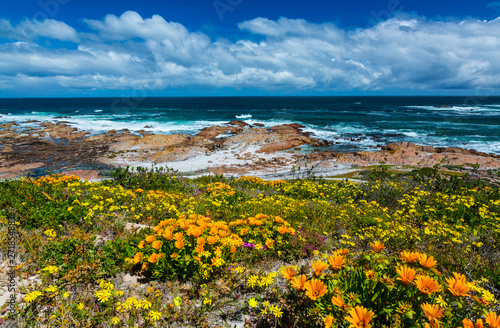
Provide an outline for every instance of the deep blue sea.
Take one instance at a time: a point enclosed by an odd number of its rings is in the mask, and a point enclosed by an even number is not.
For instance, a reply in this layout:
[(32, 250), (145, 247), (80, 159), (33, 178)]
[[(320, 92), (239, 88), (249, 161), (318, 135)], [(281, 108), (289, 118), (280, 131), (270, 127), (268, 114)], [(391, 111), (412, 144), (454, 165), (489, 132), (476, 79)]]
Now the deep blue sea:
[(213, 97), (149, 98), (132, 97), (114, 98), (86, 98), (0, 99), (0, 123), (15, 121), (19, 123), (31, 120), (58, 122), (65, 121), (75, 127), (95, 133), (99, 133), (112, 129), (144, 130), (162, 134), (182, 133), (195, 134), (206, 126), (223, 124), (233, 120), (242, 120), (250, 124), (259, 123), (269, 126), (287, 123), (299, 123), (306, 126), (305, 130), (314, 133), (317, 137), (335, 142), (331, 149), (335, 151), (374, 150), (389, 142), (407, 141), (434, 146), (456, 146), (500, 155), (500, 97), (466, 97)]

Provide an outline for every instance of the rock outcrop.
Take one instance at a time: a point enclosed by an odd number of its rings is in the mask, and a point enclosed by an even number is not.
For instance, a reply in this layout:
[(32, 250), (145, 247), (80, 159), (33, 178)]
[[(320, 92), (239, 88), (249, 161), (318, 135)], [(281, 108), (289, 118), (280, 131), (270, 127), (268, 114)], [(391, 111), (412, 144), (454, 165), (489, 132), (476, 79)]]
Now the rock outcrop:
[[(444, 165), (472, 167), (478, 165), (483, 169), (500, 168), (500, 156), (454, 147), (438, 148), (406, 142), (390, 143), (382, 147), (380, 151), (365, 151), (342, 153), (322, 150), (322, 147), (332, 147), (333, 142), (318, 139), (303, 130), (304, 126), (297, 124), (284, 124), (266, 128), (235, 120), (226, 124), (206, 127), (195, 135), (182, 134), (162, 135), (149, 133), (145, 131), (112, 130), (96, 135), (91, 135), (85, 131), (79, 131), (66, 123), (32, 122), (30, 126), (24, 126), (14, 122), (0, 124), (0, 178), (9, 178), (32, 172), (56, 171), (68, 174), (75, 172), (90, 179), (98, 179), (97, 172), (105, 168), (135, 164), (146, 166), (154, 162), (159, 164), (180, 162), (195, 158), (197, 162), (206, 162), (206, 170), (213, 172), (234, 172), (240, 174), (246, 172), (258, 172), (262, 170), (277, 170), (301, 163), (309, 163), (326, 167), (333, 167), (340, 164), (362, 166), (382, 163), (399, 165), (424, 166)], [(303, 145), (309, 145), (315, 151), (307, 153), (295, 153)], [(215, 163), (213, 156), (220, 158)]]

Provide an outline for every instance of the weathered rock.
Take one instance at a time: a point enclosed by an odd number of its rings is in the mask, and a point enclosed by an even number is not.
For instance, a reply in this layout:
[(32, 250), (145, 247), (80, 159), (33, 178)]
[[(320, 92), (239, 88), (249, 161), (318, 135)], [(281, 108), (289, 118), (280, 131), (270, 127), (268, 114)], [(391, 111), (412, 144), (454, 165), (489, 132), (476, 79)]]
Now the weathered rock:
[(234, 134), (242, 130), (241, 127), (237, 127), (231, 126), (227, 127), (219, 126), (211, 126), (202, 129), (199, 133), (192, 137), (188, 142), (192, 145), (203, 146), (207, 146), (211, 144), (216, 141), (217, 136), (224, 134)]
[(162, 151), (156, 153), (147, 158), (143, 156), (143, 159), (147, 159), (152, 160), (158, 163), (169, 162), (183, 161), (193, 157), (205, 154), (204, 148), (191, 146), (192, 147), (175, 147)]
[(500, 158), (500, 156), (499, 156), (492, 154), (485, 153), (470, 149), (467, 149), (455, 147), (439, 147), (435, 150), (439, 153), (454, 153), (459, 154), (476, 156), (487, 157)]
[(8, 130), (12, 127), (15, 126), (19, 126), (19, 124), (15, 122), (8, 122), (10, 123), (6, 123), (0, 124), (0, 128), (7, 130)]
[(310, 145), (313, 147), (328, 147), (334, 145), (334, 142), (329, 141), (325, 140), (321, 140), (316, 142), (315, 142)]
[(111, 151), (129, 150), (159, 150), (176, 146), (185, 142), (189, 139), (189, 135), (184, 134), (162, 135), (156, 135), (136, 136), (127, 138), (127, 140), (111, 145), (110, 148)]
[(408, 151), (410, 150), (422, 152), (435, 153), (436, 149), (430, 146), (423, 146), (408, 142), (399, 142), (397, 143), (389, 143), (385, 146), (381, 148), (384, 150), (393, 151), (400, 149), (398, 150), (403, 150)]
[(260, 153), (272, 153), (289, 149), (306, 144), (311, 143), (311, 139), (303, 136), (294, 136), (269, 143), (261, 147), (257, 152)]
[(228, 123), (229, 125), (233, 125), (241, 127), (249, 126), (249, 124), (243, 121), (235, 120), (233, 120)]
[(227, 147), (238, 145), (262, 145), (266, 143), (274, 141), (278, 139), (279, 135), (269, 133), (266, 129), (260, 128), (252, 128), (246, 125), (241, 131), (241, 132), (234, 136), (229, 137), (224, 141), (224, 145)]
[(0, 160), (0, 178), (4, 179), (15, 178), (23, 175), (34, 169), (40, 168), (45, 164), (40, 162), (32, 163), (20, 163), (18, 164), (14, 162), (5, 162), (4, 160)]
[(78, 129), (70, 126), (64, 123), (53, 124), (49, 122), (43, 122), (39, 125), (45, 128), (40, 130), (39, 129), (38, 134), (43, 135), (48, 135), (52, 139), (60, 139), (71, 140), (80, 139), (90, 134), (90, 133), (83, 131), (78, 131)]
[(306, 127), (304, 126), (299, 124), (293, 123), (291, 124), (286, 124), (274, 126), (267, 129), (267, 130), (272, 132), (276, 132), (280, 134), (293, 134), (300, 133), (302, 128)]
[(437, 164), (446, 165), (461, 166), (473, 164), (479, 164), (483, 169), (496, 168), (500, 167), (500, 157), (493, 155), (455, 147), (437, 148), (429, 146), (422, 146), (407, 142), (400, 142), (396, 143), (390, 143), (382, 147), (382, 151), (374, 152), (365, 152), (345, 153), (339, 160), (340, 163), (349, 163), (357, 165), (369, 165), (384, 162), (387, 164), (408, 165), (427, 167), (431, 167)]
[[(500, 156), (455, 147), (437, 148), (406, 142), (390, 143), (382, 147), (381, 151), (368, 151), (345, 153), (332, 153), (318, 150), (311, 154), (292, 154), (291, 149), (307, 144), (317, 147), (329, 146), (335, 143), (317, 139), (302, 131), (304, 126), (297, 124), (284, 124), (265, 129), (261, 127), (253, 127), (242, 121), (234, 120), (223, 126), (212, 126), (202, 129), (195, 137), (183, 134), (163, 135), (156, 135), (141, 131), (141, 135), (131, 133), (127, 130), (112, 130), (99, 135), (89, 135), (84, 131), (79, 131), (65, 123), (42, 122), (32, 127), (16, 128), (17, 123), (13, 122), (0, 125), (0, 138), (2, 142), (0, 149), (0, 178), (16, 177), (34, 170), (40, 172), (56, 169), (88, 179), (98, 179), (98, 170), (81, 169), (82, 165), (86, 167), (96, 167), (104, 164), (113, 166), (134, 164), (177, 162), (201, 155), (219, 155), (224, 151), (236, 164), (226, 164), (226, 155), (216, 160), (212, 157), (206, 156), (207, 166), (204, 172), (244, 174), (250, 172), (269, 170), (296, 163), (310, 163), (322, 167), (333, 166), (344, 163), (356, 166), (369, 165), (381, 163), (422, 166), (446, 165), (467, 166), (478, 164), (484, 169), (500, 167)], [(289, 152), (287, 161), (275, 160), (271, 154), (285, 150)], [(197, 159), (196, 163), (204, 161), (204, 156)], [(254, 150), (264, 155), (255, 156)], [(360, 139), (352, 138), (355, 142)]]

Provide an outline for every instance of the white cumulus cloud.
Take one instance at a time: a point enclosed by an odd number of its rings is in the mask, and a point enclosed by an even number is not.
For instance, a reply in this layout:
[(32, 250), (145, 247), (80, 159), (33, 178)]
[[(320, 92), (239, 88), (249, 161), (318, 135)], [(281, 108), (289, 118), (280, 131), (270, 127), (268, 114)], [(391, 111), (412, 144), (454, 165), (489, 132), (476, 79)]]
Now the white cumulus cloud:
[(16, 26), (12, 26), (10, 22), (4, 19), (0, 19), (0, 38), (23, 40), (31, 40), (43, 37), (63, 41), (69, 41), (78, 42), (79, 40), (77, 31), (73, 28), (62, 22), (51, 19), (47, 19), (43, 21), (31, 20), (24, 20)]
[[(500, 19), (485, 21), (471, 19), (456, 21), (437, 21), (415, 16), (401, 15), (367, 28), (344, 30), (331, 23), (316, 24), (302, 19), (276, 19), (258, 18), (240, 23), (241, 37), (233, 41), (189, 30), (180, 23), (170, 22), (157, 15), (145, 19), (135, 12), (127, 11), (120, 16), (110, 15), (101, 20), (84, 20), (92, 32), (77, 31), (63, 22), (53, 20), (37, 21), (24, 21), (15, 26), (6, 20), (0, 20), (0, 64), (0, 89), (16, 90), (35, 85), (46, 88), (101, 89), (125, 90), (138, 88), (156, 90), (187, 87), (234, 88), (255, 88), (267, 90), (316, 90), (324, 91), (365, 90), (379, 90), (399, 88), (424, 90), (500, 88)], [(76, 47), (53, 48), (39, 41), (40, 37), (76, 43)], [(252, 39), (243, 37), (252, 34)]]

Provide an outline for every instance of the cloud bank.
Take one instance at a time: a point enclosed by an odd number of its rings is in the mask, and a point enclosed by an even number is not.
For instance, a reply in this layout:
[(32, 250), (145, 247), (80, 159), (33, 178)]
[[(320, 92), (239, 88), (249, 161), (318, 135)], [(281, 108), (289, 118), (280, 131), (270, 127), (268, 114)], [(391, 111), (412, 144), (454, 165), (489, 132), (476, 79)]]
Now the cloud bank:
[(281, 18), (277, 20), (259, 18), (239, 23), (241, 39), (233, 41), (187, 30), (182, 24), (167, 21), (160, 16), (145, 18), (130, 10), (120, 16), (108, 15), (102, 20), (84, 20), (91, 32), (79, 31), (63, 22), (54, 20), (36, 21), (27, 20), (13, 26), (8, 20), (0, 20), (0, 90), (27, 90), (38, 87), (46, 89), (140, 90), (161, 90), (190, 87), (215, 88), (254, 88), (266, 90), (320, 90), (324, 91), (367, 90), (380, 90), (397, 88), (427, 90), (500, 88), (500, 18), (490, 21), (469, 20), (457, 21), (433, 21), (420, 17), (398, 16), (370, 27), (351, 30), (344, 30), (330, 23), (316, 24), (300, 19)]

